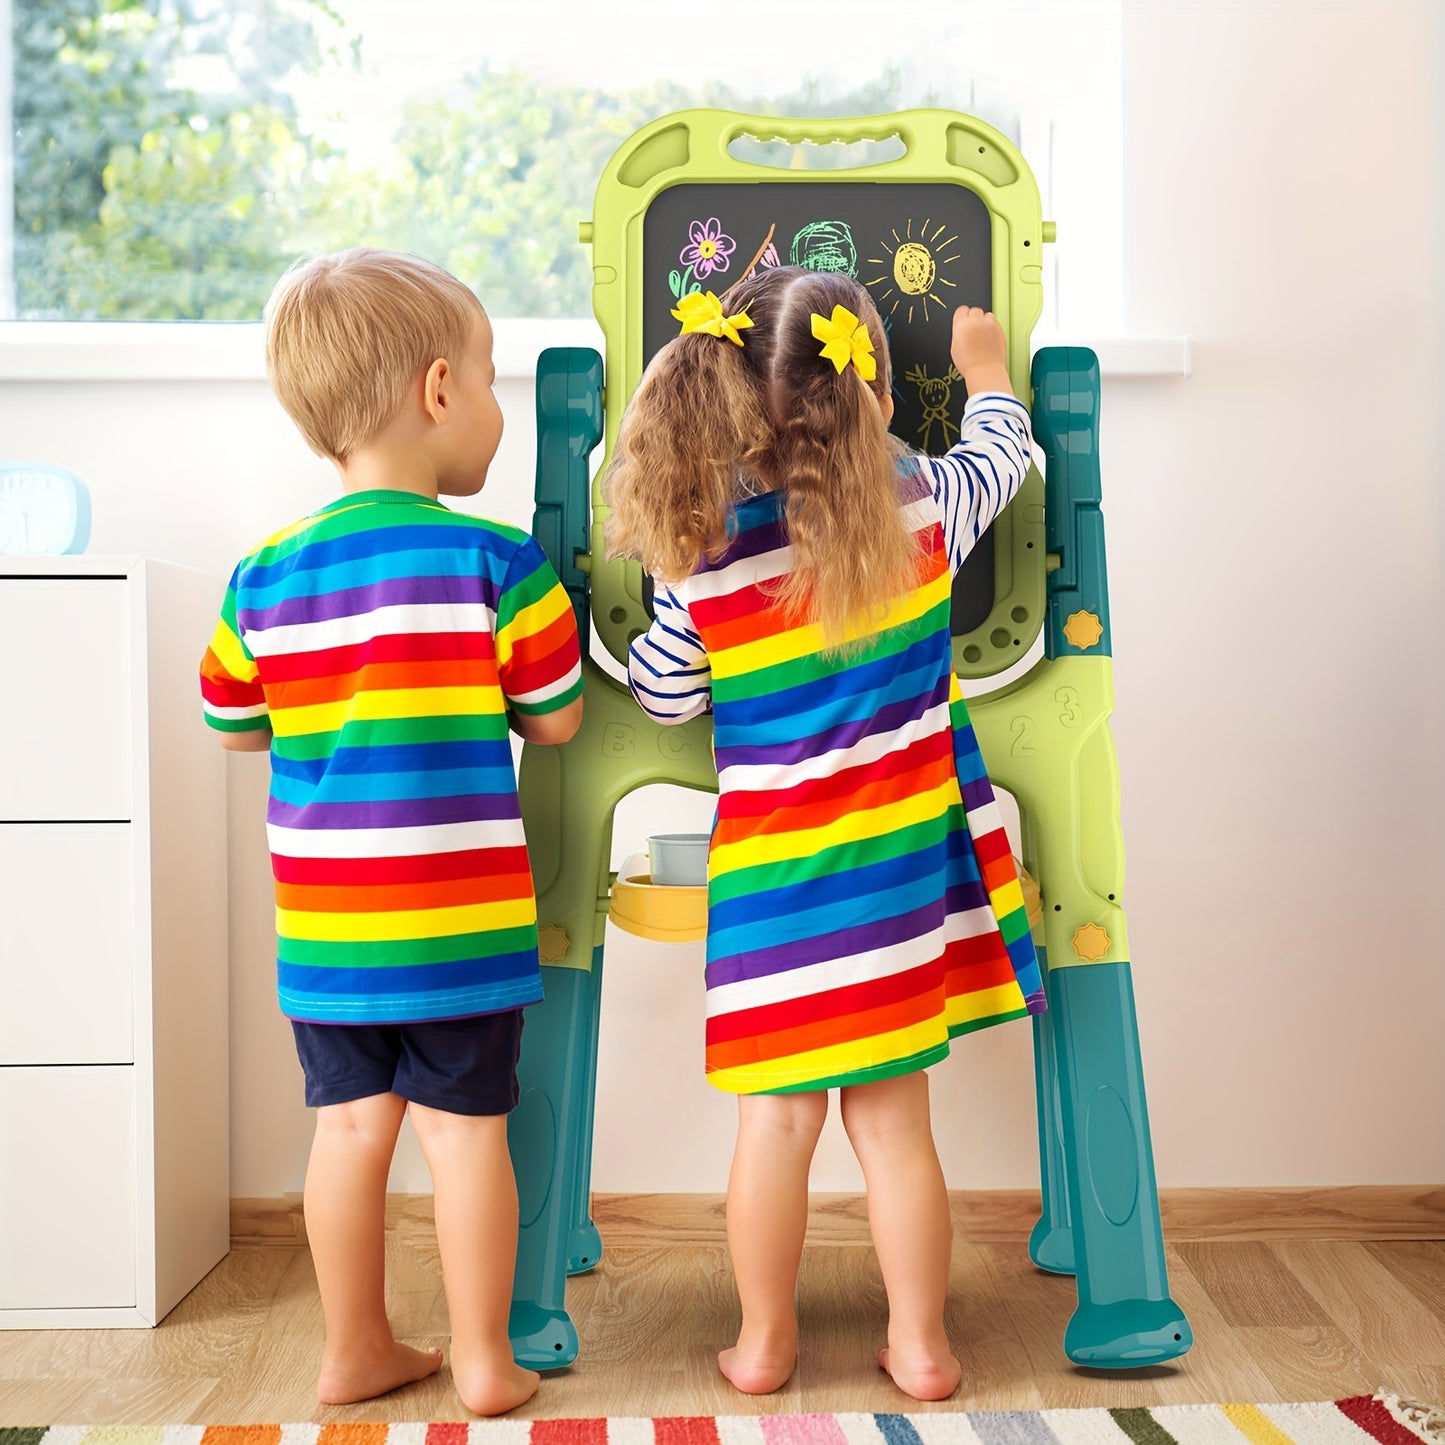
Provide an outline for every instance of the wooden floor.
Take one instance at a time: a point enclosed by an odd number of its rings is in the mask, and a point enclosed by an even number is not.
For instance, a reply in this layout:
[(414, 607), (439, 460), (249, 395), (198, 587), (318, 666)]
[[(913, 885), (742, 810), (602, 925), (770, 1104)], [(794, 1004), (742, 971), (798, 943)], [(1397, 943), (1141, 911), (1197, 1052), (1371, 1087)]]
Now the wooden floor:
[[(1073, 1281), (1034, 1271), (1020, 1242), (958, 1241), (953, 1258), (949, 1328), (966, 1375), (958, 1395), (939, 1406), (919, 1405), (898, 1393), (872, 1363), (884, 1329), (884, 1298), (876, 1265), (866, 1244), (821, 1242), (806, 1250), (799, 1288), (803, 1338), (800, 1368), (783, 1392), (756, 1400), (734, 1392), (715, 1371), (714, 1353), (734, 1336), (737, 1314), (724, 1246), (717, 1240), (623, 1234), (593, 1273), (571, 1280), (567, 1299), (583, 1343), (577, 1364), (550, 1376), (520, 1416), (658, 1415), (1098, 1406), (1329, 1399), (1384, 1387), (1438, 1404), (1445, 1400), (1445, 1243), (1427, 1241), (1213, 1240), (1175, 1244), (1168, 1250), (1172, 1293), (1191, 1319), (1197, 1343), (1176, 1365), (1125, 1373), (1079, 1371), (1067, 1363), (1060, 1344), (1073, 1299)], [(311, 1394), (323, 1327), (309, 1255), (302, 1246), (239, 1246), (156, 1330), (0, 1333), (0, 1425), (72, 1423), (241, 1423), (315, 1420), (445, 1420), (466, 1418), (446, 1374), (358, 1407), (317, 1407)], [(429, 1230), (401, 1224), (389, 1238), (391, 1309), (397, 1334), (418, 1345), (446, 1345), (447, 1322), (436, 1248)]]

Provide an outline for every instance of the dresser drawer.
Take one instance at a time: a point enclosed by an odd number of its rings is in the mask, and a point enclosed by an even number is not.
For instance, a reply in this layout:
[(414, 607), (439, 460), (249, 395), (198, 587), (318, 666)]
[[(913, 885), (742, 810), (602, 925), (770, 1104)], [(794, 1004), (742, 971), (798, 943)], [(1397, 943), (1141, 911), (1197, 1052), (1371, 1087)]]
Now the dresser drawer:
[(137, 1302), (135, 1120), (134, 1069), (126, 1067), (66, 1068), (0, 1068), (0, 1310), (134, 1307)]
[(0, 824), (0, 1065), (130, 1063), (134, 1060), (133, 1013), (135, 939), (132, 826), (125, 824)]
[(0, 576), (0, 678), (4, 679), (6, 706), (0, 710), (0, 821), (65, 820), (126, 820), (131, 817), (132, 791), (130, 584), (123, 578), (39, 578)]

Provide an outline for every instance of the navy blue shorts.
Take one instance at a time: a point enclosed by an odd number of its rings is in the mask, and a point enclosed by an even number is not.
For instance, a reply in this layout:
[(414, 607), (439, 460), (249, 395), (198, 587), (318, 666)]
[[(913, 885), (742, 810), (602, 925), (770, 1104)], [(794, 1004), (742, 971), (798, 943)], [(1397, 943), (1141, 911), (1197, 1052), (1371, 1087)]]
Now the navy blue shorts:
[(518, 1103), (517, 1069), (523, 1025), (522, 1008), (452, 1020), (389, 1025), (314, 1024), (292, 1020), (298, 1055), (306, 1078), (305, 1101), (308, 1108), (335, 1105), (390, 1092), (424, 1106), (459, 1115), (493, 1115), (509, 1113)]

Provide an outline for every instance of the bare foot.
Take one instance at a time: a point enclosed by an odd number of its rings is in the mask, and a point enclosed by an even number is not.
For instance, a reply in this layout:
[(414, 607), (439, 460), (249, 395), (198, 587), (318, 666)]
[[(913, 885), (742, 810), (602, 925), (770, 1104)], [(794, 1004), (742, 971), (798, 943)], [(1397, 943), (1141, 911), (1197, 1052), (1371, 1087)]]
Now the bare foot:
[(949, 1351), (945, 1342), (931, 1347), (917, 1344), (895, 1346), (880, 1350), (877, 1362), (903, 1392), (916, 1399), (924, 1401), (942, 1400), (954, 1393), (961, 1379), (961, 1364)]
[(327, 1404), (348, 1404), (372, 1398), (437, 1373), (442, 1364), (442, 1352), (438, 1349), (419, 1350), (392, 1340), (375, 1351), (336, 1358), (324, 1358), (317, 1386), (318, 1401)]
[(512, 1357), (509, 1343), (504, 1342), (505, 1352), (458, 1350), (454, 1340), (451, 1358), (451, 1371), (458, 1395), (469, 1410), (478, 1415), (491, 1416), (503, 1414), (519, 1406), (535, 1394), (540, 1384), (540, 1374), (517, 1365)]
[(773, 1393), (782, 1387), (793, 1373), (797, 1359), (797, 1340), (795, 1330), (786, 1336), (750, 1332), (744, 1327), (735, 1346), (719, 1352), (718, 1363), (721, 1373), (741, 1392), (754, 1395)]

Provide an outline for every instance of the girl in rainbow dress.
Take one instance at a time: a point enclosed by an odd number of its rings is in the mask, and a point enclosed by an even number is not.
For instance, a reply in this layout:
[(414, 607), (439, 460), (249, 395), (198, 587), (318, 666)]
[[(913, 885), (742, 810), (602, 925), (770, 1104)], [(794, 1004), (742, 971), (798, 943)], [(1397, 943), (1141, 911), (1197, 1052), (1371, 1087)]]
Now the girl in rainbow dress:
[(951, 353), (969, 391), (959, 442), (945, 457), (914, 455), (890, 437), (891, 376), (883, 325), (865, 288), (843, 275), (780, 267), (749, 275), (721, 300), (709, 292), (683, 298), (676, 313), (683, 331), (653, 359), (627, 411), (607, 481), (611, 551), (638, 559), (656, 580), (654, 625), (631, 648), (629, 678), (636, 701), (659, 723), (681, 723), (711, 707), (720, 794), (709, 854), (706, 1061), (709, 1082), (739, 1096), (739, 1127), (727, 1198), (728, 1239), (743, 1313), (738, 1343), (718, 1356), (723, 1374), (743, 1392), (777, 1390), (797, 1363), (795, 1288), (806, 1224), (808, 1170), (833, 1087), (867, 1184), (870, 1224), (889, 1303), (887, 1344), (878, 1361), (904, 1392), (922, 1400), (947, 1397), (961, 1379), (943, 1324), (952, 1235), (946, 1189), (931, 1132), (926, 1068), (946, 1057), (952, 1036), (1043, 1010), (1043, 991), (1012, 856), (951, 663), (950, 586), (967, 553), (1022, 484), (1029, 459), (1029, 416), (1009, 387), (1004, 333), (991, 313), (963, 307), (954, 315)]

